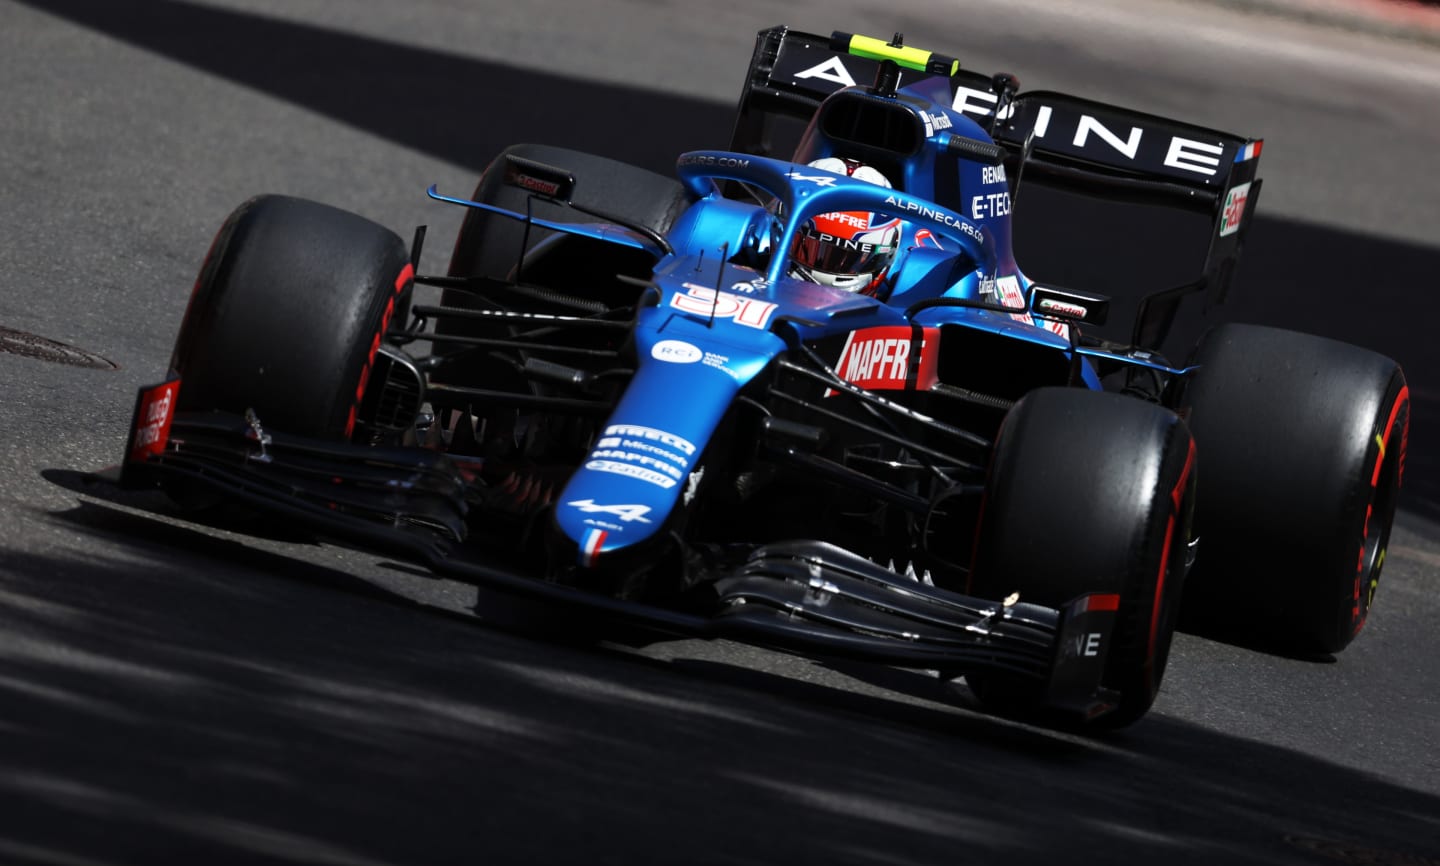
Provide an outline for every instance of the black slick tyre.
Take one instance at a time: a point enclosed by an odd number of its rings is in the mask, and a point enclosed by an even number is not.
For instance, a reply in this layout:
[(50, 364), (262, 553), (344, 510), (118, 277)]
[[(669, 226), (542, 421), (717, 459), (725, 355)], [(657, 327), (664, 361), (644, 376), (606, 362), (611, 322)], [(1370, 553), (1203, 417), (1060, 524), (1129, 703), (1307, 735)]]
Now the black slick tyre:
[[(568, 170), (577, 179), (572, 199), (580, 206), (596, 209), (662, 233), (666, 231), (691, 202), (683, 186), (674, 179), (629, 164), (570, 149), (536, 144), (514, 144), (502, 152), (482, 175), (472, 198), (476, 201), (543, 218), (569, 222), (602, 222), (601, 218), (534, 198), (527, 190), (504, 184), (505, 157), (512, 156)], [(554, 237), (555, 233), (532, 227), (528, 236), (521, 222), (472, 208), (466, 214), (455, 246), (448, 273), (453, 277), (482, 276), (498, 279), (514, 276), (522, 243), (528, 240), (532, 247), (543, 240), (556, 240), (526, 262), (524, 269), (535, 277), (556, 270), (564, 260), (574, 261), (579, 247), (608, 247), (579, 237)], [(587, 263), (584, 274), (592, 283), (601, 271)], [(649, 267), (643, 267), (639, 276), (649, 276)], [(457, 300), (447, 296), (445, 304)]]
[(1335, 653), (1347, 646), (1364, 625), (1379, 582), (1402, 480), (1411, 403), (1404, 375), (1396, 362), (1375, 352), (1320, 337), (1253, 325), (1227, 324), (1208, 332), (1197, 347), (1191, 362), (1198, 366), (1180, 397), (1181, 410), (1187, 417), (1207, 471), (1195, 518), (1200, 552), (1186, 598), (1187, 626), (1294, 653)]
[[(532, 226), (472, 207), (465, 214), (448, 269), (448, 276), (521, 281), (527, 288), (511, 292), (482, 292), (448, 289), (442, 294), (442, 306), (462, 309), (486, 309), (549, 314), (592, 315), (633, 304), (639, 290), (615, 277), (648, 278), (656, 261), (647, 252)], [(510, 156), (567, 170), (576, 179), (572, 199), (578, 205), (664, 234), (692, 201), (678, 181), (632, 165), (575, 150), (539, 144), (515, 144), (505, 150), (491, 162), (480, 179), (471, 199), (517, 213), (562, 222), (589, 223), (606, 221), (600, 217), (553, 203), (505, 182), (506, 159)], [(452, 359), (433, 372), (435, 381), (453, 384), (487, 383), (491, 388), (513, 386), (513, 373), (462, 344), (442, 341), (435, 345), (436, 353)], [(486, 337), (484, 327), (464, 318), (442, 318), (436, 321), (436, 334), (466, 337)]]
[(407, 249), (397, 234), (363, 217), (303, 199), (261, 195), (242, 204), (225, 220), (202, 267), (176, 341), (171, 365), (182, 377), (177, 409), (184, 411), (218, 410), (240, 414), (251, 408), (267, 428), (333, 440), (347, 439), (355, 429), (356, 413), (384, 333), (414, 278)]
[(1010, 411), (1002, 427), (991, 464), (969, 591), (982, 598), (999, 599), (1018, 591), (1021, 600), (1058, 607), (1087, 592), (1119, 595), (1116, 623), (1107, 652), (1101, 685), (1116, 694), (1117, 708), (1091, 720), (1053, 719), (1043, 702), (1042, 683), (994, 673), (966, 676), (980, 703), (997, 712), (1097, 729), (1122, 727), (1142, 717), (1152, 705), (1165, 672), (1186, 570), (1196, 451), (1186, 426), (1172, 411), (1133, 398), (1079, 389), (1047, 388), (1030, 392)]

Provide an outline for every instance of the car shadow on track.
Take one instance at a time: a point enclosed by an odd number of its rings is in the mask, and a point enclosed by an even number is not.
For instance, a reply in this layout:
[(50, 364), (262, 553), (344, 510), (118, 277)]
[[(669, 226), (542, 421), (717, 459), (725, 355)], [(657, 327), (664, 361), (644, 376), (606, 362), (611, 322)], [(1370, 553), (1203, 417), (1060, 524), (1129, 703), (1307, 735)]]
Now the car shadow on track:
[(1085, 862), (1302, 863), (1314, 848), (1430, 857), (1440, 800), (1350, 769), (1157, 715), (1122, 735), (1091, 742), (967, 714), (706, 660), (666, 662), (532, 641), (419, 610), (377, 588), (337, 592), (358, 581), (346, 573), (103, 504), (84, 502), (48, 517), (105, 544), (50, 554), (6, 553), (0, 575), (0, 617), (12, 639), (1, 678), (0, 858), (53, 862), (602, 862), (953, 863), (959, 850), (972, 862)]

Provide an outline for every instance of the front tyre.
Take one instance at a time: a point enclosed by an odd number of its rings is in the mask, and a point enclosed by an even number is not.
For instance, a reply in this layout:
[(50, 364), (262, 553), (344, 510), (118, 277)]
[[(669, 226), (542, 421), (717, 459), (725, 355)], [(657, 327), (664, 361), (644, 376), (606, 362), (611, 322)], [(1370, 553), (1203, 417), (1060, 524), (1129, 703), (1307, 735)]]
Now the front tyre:
[(241, 414), (251, 408), (266, 426), (287, 432), (333, 440), (348, 439), (355, 431), (359, 406), (384, 333), (414, 278), (405, 244), (395, 233), (360, 216), (309, 200), (270, 195), (253, 198), (235, 210), (222, 226), (201, 269), (174, 348), (171, 365), (182, 377), (177, 409), (184, 411), (216, 410)]
[[(969, 593), (994, 600), (1018, 591), (1021, 600), (1058, 608), (1086, 592), (1119, 595), (1117, 616), (1100, 685), (1116, 694), (1117, 708), (1082, 725), (1092, 728), (1118, 728), (1140, 719), (1153, 704), (1165, 671), (1186, 569), (1196, 450), (1186, 425), (1171, 411), (1133, 398), (1081, 389), (1045, 388), (1029, 393), (1009, 412), (998, 437), (980, 523)], [(966, 677), (980, 703), (1003, 714), (1052, 720), (1043, 700), (1043, 683), (991, 673)]]

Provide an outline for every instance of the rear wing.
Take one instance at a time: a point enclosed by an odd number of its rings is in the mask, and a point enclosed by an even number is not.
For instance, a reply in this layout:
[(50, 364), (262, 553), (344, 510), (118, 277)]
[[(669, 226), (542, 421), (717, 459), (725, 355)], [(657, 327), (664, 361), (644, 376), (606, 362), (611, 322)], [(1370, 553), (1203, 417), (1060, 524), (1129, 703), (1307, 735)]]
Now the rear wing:
[(1140, 304), (1133, 341), (1140, 346), (1159, 346), (1183, 296), (1205, 292), (1212, 304), (1223, 302), (1262, 184), (1255, 176), (1263, 142), (1212, 129), (1045, 90), (1020, 94), (1015, 79), (1005, 74), (989, 76), (961, 69), (956, 59), (904, 46), (898, 34), (892, 42), (840, 33), (825, 37), (777, 27), (759, 32), (737, 112), (731, 150), (770, 156), (776, 119), (808, 121), (824, 98), (841, 87), (870, 84), (887, 60), (900, 66), (900, 87), (922, 80), (946, 80), (951, 110), (975, 120), (1010, 153), (1006, 174), (1014, 185), (1023, 179), (1100, 198), (1179, 208), (1208, 216), (1213, 227), (1202, 275), (1193, 282), (1149, 295)]

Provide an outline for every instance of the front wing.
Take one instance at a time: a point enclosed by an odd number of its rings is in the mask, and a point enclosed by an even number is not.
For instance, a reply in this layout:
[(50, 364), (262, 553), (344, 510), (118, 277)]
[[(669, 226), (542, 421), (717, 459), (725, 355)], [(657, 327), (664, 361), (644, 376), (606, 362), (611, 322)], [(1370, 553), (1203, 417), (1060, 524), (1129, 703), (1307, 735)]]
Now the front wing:
[(1100, 682), (1117, 609), (1113, 595), (1082, 595), (1060, 608), (974, 598), (914, 581), (829, 543), (802, 540), (763, 545), (704, 592), (705, 604), (663, 607), (590, 592), (496, 564), (496, 557), (464, 541), (471, 498), (465, 474), (444, 454), (416, 448), (388, 449), (321, 441), (264, 430), (257, 418), (215, 413), (174, 413), (175, 380), (141, 391), (120, 480), (126, 488), (189, 485), (305, 526), (318, 535), (414, 561), (442, 575), (699, 638), (727, 638), (786, 651), (939, 671), (951, 676), (974, 671), (1001, 672), (1043, 684), (1046, 702), (1061, 711), (1092, 719), (1115, 706)]

